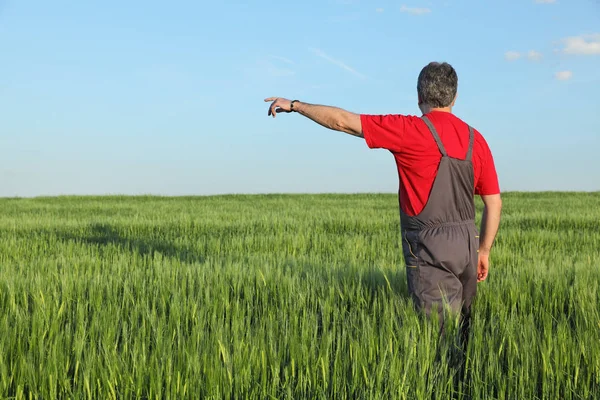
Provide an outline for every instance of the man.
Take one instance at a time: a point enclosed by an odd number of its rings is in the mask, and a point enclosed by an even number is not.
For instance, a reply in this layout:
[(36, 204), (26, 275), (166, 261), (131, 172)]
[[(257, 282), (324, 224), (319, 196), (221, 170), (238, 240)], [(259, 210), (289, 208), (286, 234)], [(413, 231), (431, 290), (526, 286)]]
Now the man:
[[(485, 280), (488, 275), (490, 253), (499, 225), (502, 205), (497, 175), (492, 154), (483, 136), (452, 113), (457, 94), (458, 79), (454, 68), (447, 63), (432, 62), (423, 68), (419, 75), (417, 85), (418, 104), (422, 113), (421, 117), (402, 115), (369, 115), (352, 113), (339, 108), (312, 104), (272, 97), (264, 100), (271, 103), (268, 114), (274, 117), (281, 112), (297, 112), (327, 128), (364, 138), (369, 148), (385, 148), (394, 155), (399, 175), (399, 198), (403, 249), (409, 290), (415, 305), (429, 315), (435, 306), (443, 320), (442, 307), (447, 304), (455, 312), (462, 311), (464, 327), (468, 330), (472, 300), (476, 294), (477, 283)], [(480, 239), (475, 224), (474, 194), (480, 195), (485, 205), (482, 218)]]

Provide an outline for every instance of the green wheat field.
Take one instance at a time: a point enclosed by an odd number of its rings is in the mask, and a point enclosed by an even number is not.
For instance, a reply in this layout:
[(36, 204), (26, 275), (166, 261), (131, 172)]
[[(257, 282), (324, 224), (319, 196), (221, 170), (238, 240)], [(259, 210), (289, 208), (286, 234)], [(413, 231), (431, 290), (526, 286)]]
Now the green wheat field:
[[(67, 197), (0, 200), (0, 398), (7, 399), (181, 399), (587, 399), (600, 398), (600, 193), (509, 193), (504, 195), (503, 218), (491, 259), (490, 277), (479, 285), (466, 357), (457, 363), (456, 320), (451, 320), (446, 334), (440, 338), (434, 321), (421, 318), (413, 309), (407, 293), (396, 195), (248, 195), (207, 197)], [(478, 222), (483, 205), (478, 200)]]

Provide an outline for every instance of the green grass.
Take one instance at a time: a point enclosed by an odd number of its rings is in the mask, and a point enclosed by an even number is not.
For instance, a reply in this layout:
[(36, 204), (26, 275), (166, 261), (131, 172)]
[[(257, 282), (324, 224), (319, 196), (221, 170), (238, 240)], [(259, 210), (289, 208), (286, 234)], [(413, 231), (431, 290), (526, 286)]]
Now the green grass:
[(109, 398), (298, 399), (303, 398), (426, 399), (588, 399), (600, 397), (600, 193), (505, 194), (504, 211), (488, 280), (479, 287), (464, 380), (455, 378), (453, 323), (449, 334), (440, 340), (432, 322), (418, 318), (408, 298), (401, 250), (397, 197), (390, 195), (231, 196), (196, 198), (121, 197), (78, 197), (0, 200), (0, 398)]

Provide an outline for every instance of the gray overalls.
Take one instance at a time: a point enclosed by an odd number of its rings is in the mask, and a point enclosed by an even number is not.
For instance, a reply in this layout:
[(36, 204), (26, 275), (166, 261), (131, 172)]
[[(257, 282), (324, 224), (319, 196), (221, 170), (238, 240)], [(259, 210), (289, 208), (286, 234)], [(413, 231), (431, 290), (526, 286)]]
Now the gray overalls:
[[(426, 116), (422, 118), (429, 128), (442, 155), (435, 180), (427, 203), (422, 211), (416, 216), (409, 216), (400, 210), (403, 244), (403, 251), (406, 264), (407, 279), (409, 291), (417, 309), (424, 310), (429, 315), (435, 303), (440, 313), (444, 303), (448, 304), (454, 311), (462, 311), (463, 316), (469, 321), (471, 304), (476, 293), (479, 238), (475, 222), (474, 187), (474, 174), (472, 162), (474, 135), (473, 129), (469, 126), (470, 140), (465, 159), (452, 158), (448, 156), (435, 128)], [(441, 322), (444, 314), (439, 313)]]

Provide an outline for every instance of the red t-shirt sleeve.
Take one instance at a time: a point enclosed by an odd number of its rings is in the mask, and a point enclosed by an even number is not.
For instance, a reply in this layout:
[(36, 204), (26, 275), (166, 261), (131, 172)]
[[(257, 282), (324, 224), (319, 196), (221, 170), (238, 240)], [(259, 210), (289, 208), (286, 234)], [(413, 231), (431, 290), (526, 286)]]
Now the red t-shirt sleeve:
[(363, 134), (366, 142), (369, 148), (383, 148), (395, 152), (399, 152), (401, 147), (405, 131), (407, 127), (407, 117), (402, 115), (370, 115), (360, 114)]
[(483, 151), (481, 161), (481, 170), (479, 178), (475, 186), (475, 193), (478, 195), (492, 195), (500, 193), (499, 183), (494, 161), (493, 156), (486, 142), (482, 137), (483, 145)]

